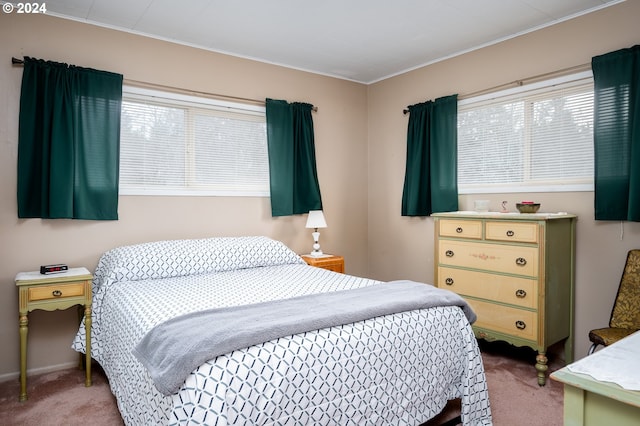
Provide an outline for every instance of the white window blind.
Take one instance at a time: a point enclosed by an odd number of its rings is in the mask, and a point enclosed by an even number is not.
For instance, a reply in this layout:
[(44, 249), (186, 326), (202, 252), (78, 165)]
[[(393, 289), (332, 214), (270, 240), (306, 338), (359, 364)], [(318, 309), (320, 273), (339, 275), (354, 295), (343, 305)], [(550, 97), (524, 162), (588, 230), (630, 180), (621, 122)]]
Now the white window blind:
[(269, 177), (265, 114), (264, 107), (238, 104), (212, 99), (127, 87), (123, 91), (120, 164), (120, 193), (126, 195), (210, 195), (269, 196)]
[(593, 79), (584, 74), (533, 85), (525, 90), (521, 88), (476, 98), (460, 101), (458, 113), (458, 185), (460, 193), (525, 192), (579, 191), (593, 189)]

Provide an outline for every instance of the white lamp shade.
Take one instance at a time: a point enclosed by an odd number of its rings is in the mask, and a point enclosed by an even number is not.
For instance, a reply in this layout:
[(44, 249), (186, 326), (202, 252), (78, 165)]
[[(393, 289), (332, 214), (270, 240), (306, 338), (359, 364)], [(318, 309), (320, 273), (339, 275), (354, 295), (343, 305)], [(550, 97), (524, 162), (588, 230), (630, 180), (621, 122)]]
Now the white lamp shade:
[(313, 210), (308, 212), (308, 218), (306, 224), (306, 228), (326, 228), (327, 226), (322, 210)]

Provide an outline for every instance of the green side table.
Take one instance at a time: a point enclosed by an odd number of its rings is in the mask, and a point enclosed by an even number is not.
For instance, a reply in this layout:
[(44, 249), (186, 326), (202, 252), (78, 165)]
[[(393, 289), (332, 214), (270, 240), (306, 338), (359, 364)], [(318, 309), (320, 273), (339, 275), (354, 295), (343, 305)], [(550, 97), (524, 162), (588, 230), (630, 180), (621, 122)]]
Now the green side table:
[(86, 337), (86, 352), (84, 361), (86, 377), (84, 386), (91, 387), (91, 363), (90, 338), (91, 334), (92, 274), (85, 268), (72, 268), (65, 272), (47, 275), (42, 274), (38, 271), (17, 273), (15, 281), (19, 294), (19, 323), (20, 345), (20, 387), (19, 402), (27, 401), (26, 380), (27, 354), (28, 313), (34, 310), (39, 309), (47, 311), (62, 310), (79, 305), (79, 313), (80, 319), (84, 314)]

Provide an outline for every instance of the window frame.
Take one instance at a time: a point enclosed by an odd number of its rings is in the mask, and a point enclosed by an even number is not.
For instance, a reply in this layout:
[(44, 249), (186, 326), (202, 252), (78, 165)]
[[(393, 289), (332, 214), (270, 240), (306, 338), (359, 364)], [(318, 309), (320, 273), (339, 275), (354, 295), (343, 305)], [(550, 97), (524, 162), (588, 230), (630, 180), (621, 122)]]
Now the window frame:
[[(265, 147), (266, 145), (266, 107), (262, 105), (223, 100), (204, 94), (187, 94), (175, 92), (168, 89), (153, 89), (131, 85), (123, 85), (123, 103), (127, 101), (144, 100), (159, 104), (164, 104), (170, 107), (177, 107), (196, 108), (200, 105), (204, 109), (232, 110), (263, 117), (265, 121)], [(205, 185), (189, 185), (181, 187), (159, 187), (155, 188), (145, 187), (122, 186), (122, 180), (118, 181), (119, 194), (125, 196), (188, 196), (192, 197), (209, 196), (232, 197), (270, 197), (269, 180), (268, 174), (264, 190), (243, 190), (237, 187), (224, 189), (218, 188), (210, 188)], [(194, 170), (195, 156), (185, 159), (185, 176), (193, 175)], [(193, 135), (193, 129), (185, 129), (186, 133), (190, 134), (185, 142), (186, 146), (194, 144)], [(268, 152), (265, 159), (268, 167)]]
[[(530, 93), (546, 89), (551, 92), (555, 86), (570, 84), (580, 85), (594, 82), (592, 70), (577, 73), (540, 81), (517, 87), (484, 94), (459, 100), (458, 105), (458, 113), (468, 105), (486, 103), (497, 98), (508, 99), (517, 99), (521, 94), (523, 98), (536, 97)], [(588, 183), (581, 182), (577, 183), (538, 184), (523, 182), (522, 184), (516, 183), (504, 184), (506, 183), (494, 184), (486, 183), (461, 185), (458, 181), (458, 191), (459, 195), (473, 194), (511, 193), (550, 192), (585, 192), (594, 191), (593, 175)]]

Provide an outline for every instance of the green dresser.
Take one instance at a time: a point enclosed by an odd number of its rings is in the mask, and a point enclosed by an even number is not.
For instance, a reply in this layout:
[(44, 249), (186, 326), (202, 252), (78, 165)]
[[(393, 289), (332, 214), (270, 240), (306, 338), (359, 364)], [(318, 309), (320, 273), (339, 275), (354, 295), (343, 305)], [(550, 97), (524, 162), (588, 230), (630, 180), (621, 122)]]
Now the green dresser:
[(575, 232), (576, 216), (568, 214), (545, 214), (452, 212), (433, 214), (435, 226), (435, 282), (438, 287), (451, 290), (464, 297), (477, 314), (477, 321), (472, 325), (476, 336), (489, 341), (496, 340), (505, 341), (517, 346), (528, 346), (537, 351), (536, 364), (538, 382), (542, 387), (546, 382), (547, 361), (546, 352), (548, 347), (560, 341), (565, 341), (566, 362), (571, 362), (573, 358), (572, 333), (573, 311)]

